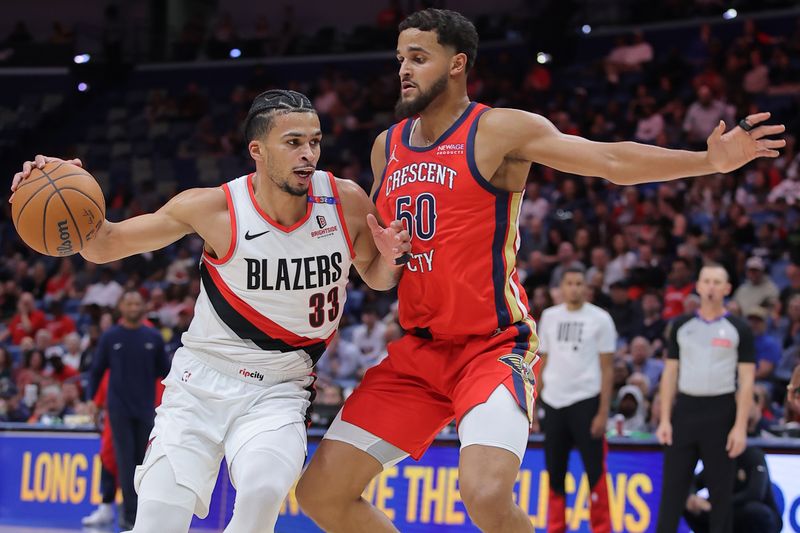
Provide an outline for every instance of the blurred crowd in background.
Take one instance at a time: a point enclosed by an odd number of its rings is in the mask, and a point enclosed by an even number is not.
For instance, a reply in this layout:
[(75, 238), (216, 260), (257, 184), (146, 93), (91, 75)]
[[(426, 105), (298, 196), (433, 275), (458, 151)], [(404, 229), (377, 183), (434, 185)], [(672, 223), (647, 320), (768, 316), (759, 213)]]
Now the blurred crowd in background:
[[(646, 434), (658, 426), (658, 385), (663, 365), (665, 341), (671, 320), (700, 306), (693, 284), (701, 265), (714, 261), (728, 269), (734, 289), (727, 305), (730, 312), (746, 318), (756, 334), (757, 380), (751, 435), (778, 434), (800, 418), (784, 401), (792, 369), (800, 363), (800, 156), (796, 150), (800, 120), (800, 19), (789, 31), (746, 19), (732, 33), (708, 24), (692, 27), (692, 38), (673, 46), (669, 35), (653, 43), (644, 32), (620, 34), (609, 51), (562, 67), (527, 49), (500, 49), (480, 56), (469, 81), (470, 98), (490, 105), (525, 109), (548, 117), (561, 131), (600, 141), (630, 140), (673, 148), (704, 149), (706, 138), (721, 119), (731, 128), (738, 119), (758, 109), (774, 112), (771, 122), (785, 122), (787, 145), (778, 159), (756, 161), (737, 172), (623, 189), (598, 178), (576, 177), (536, 165), (531, 169), (521, 215), (521, 240), (517, 266), (535, 317), (560, 300), (557, 286), (561, 270), (578, 264), (588, 269), (589, 300), (610, 312), (620, 336), (615, 358), (613, 414), (622, 414), (627, 434)], [(309, 93), (319, 114), (324, 135), (320, 166), (371, 189), (370, 148), (375, 136), (392, 123), (398, 84), (395, 66), (389, 62), (367, 73), (333, 65), (314, 78), (280, 76), (262, 66), (251, 67), (248, 75), (209, 87), (201, 81), (160, 86), (157, 80), (98, 96), (90, 114), (72, 120), (73, 138), (48, 143), (63, 151), (47, 155), (78, 156), (106, 188), (109, 221), (154, 211), (175, 192), (190, 186), (212, 186), (250, 171), (240, 123), (254, 95), (271, 87), (287, 87)], [(73, 420), (86, 422), (87, 374), (100, 335), (118, 320), (117, 302), (125, 289), (139, 290), (146, 300), (148, 324), (160, 330), (170, 353), (174, 352), (192, 317), (199, 286), (198, 260), (203, 242), (193, 235), (164, 250), (98, 266), (77, 257), (58, 259), (36, 255), (17, 240), (6, 205), (0, 214), (0, 421), (58, 425)], [(387, 343), (404, 335), (396, 319), (396, 293), (372, 291), (352, 272), (340, 333), (318, 365), (317, 424), (325, 426), (367, 369), (385, 357)], [(222, 16), (206, 44), (212, 58), (216, 41), (225, 54), (240, 31)], [(292, 31), (264, 28), (265, 55), (287, 53)], [(402, 12), (394, 3), (374, 27), (392, 37)], [(198, 44), (187, 27), (185, 50), (198, 50)]]

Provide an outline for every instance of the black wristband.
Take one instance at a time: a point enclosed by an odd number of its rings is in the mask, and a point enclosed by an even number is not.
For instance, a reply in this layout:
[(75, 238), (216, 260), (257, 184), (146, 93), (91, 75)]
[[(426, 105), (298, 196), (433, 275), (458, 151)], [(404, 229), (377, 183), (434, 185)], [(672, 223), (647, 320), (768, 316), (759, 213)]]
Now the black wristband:
[(404, 253), (402, 256), (395, 258), (394, 263), (397, 266), (401, 266), (407, 263), (411, 260), (411, 254), (409, 253)]

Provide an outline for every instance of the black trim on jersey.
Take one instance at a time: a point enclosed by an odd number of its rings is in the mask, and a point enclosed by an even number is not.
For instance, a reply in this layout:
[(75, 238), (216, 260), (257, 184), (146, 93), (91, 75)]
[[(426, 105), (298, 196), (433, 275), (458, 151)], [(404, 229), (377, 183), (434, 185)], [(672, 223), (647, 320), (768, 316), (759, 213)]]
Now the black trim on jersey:
[(282, 340), (271, 337), (254, 325), (229, 304), (215, 284), (205, 265), (201, 263), (200, 268), (202, 284), (214, 310), (222, 321), (238, 336), (243, 339), (252, 341), (261, 349), (271, 351), (290, 352), (303, 350), (309, 355), (315, 365), (326, 349), (325, 343), (321, 341), (312, 345), (300, 347), (291, 345)]
[(680, 347), (678, 341), (678, 330), (689, 321), (694, 318), (694, 314), (685, 314), (677, 317), (669, 324), (669, 335), (667, 345), (667, 358), (676, 360), (680, 358)]
[(312, 415), (314, 411), (314, 402), (316, 398), (317, 394), (316, 388), (315, 383), (316, 385), (317, 378), (316, 374), (311, 373), (312, 381), (305, 389), (310, 393), (309, 404), (306, 410), (305, 415), (305, 423), (307, 428), (310, 428), (312, 423)]
[(737, 331), (739, 336), (739, 340), (737, 348), (738, 354), (738, 363), (755, 363), (755, 355), (754, 334), (748, 323), (739, 317), (729, 314), (724, 318), (732, 324)]
[(466, 146), (466, 157), (469, 170), (471, 175), (478, 185), (491, 194), (502, 196), (511, 194), (511, 192), (497, 187), (482, 175), (477, 166), (475, 158), (475, 141), (480, 118), (483, 114), (492, 108), (486, 107), (477, 112), (471, 122), (467, 137)]

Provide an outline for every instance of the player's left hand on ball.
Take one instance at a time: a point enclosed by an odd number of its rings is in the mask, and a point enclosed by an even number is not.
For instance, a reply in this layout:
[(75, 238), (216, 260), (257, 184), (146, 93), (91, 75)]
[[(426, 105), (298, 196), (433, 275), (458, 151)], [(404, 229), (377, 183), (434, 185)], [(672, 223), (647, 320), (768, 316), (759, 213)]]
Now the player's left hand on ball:
[(401, 258), (411, 251), (411, 240), (409, 232), (404, 229), (402, 222), (396, 220), (392, 222), (385, 228), (382, 227), (374, 215), (370, 213), (367, 216), (367, 223), (372, 233), (373, 239), (379, 252), (389, 261), (394, 265), (399, 264), (395, 261)]
[(50, 157), (39, 154), (31, 161), (24, 161), (21, 172), (17, 172), (14, 176), (11, 186), (12, 195), (9, 201), (10, 203), (13, 198), (13, 194), (17, 189), (22, 181), (30, 176), (31, 171), (35, 168), (42, 169), (47, 163), (57, 163), (62, 162), (82, 167), (82, 163), (80, 159), (63, 160), (63, 159), (55, 157)]

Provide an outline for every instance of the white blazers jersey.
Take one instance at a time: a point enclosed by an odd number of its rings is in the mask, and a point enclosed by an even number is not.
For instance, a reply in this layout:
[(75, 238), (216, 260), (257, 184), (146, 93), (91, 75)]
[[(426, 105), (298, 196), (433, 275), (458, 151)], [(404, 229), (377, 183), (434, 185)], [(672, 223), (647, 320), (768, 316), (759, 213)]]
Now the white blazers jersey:
[(195, 308), (195, 317), (181, 339), (185, 347), (206, 357), (219, 357), (231, 364), (252, 365), (274, 377), (290, 378), (307, 374), (322, 354), (337, 329), (346, 297), (345, 289), (353, 253), (334, 179), (330, 173), (318, 171), (313, 174), (308, 194), (308, 204), (305, 216), (291, 227), (282, 226), (261, 210), (256, 201), (252, 182), (254, 174), (240, 177), (221, 186), (226, 194), (232, 234), (230, 247), (223, 257), (215, 258), (204, 252), (200, 263), (201, 289)]

